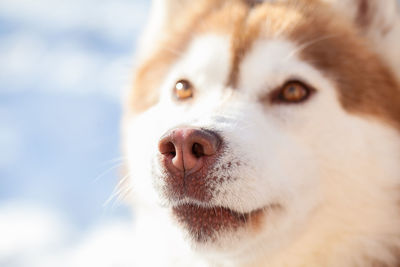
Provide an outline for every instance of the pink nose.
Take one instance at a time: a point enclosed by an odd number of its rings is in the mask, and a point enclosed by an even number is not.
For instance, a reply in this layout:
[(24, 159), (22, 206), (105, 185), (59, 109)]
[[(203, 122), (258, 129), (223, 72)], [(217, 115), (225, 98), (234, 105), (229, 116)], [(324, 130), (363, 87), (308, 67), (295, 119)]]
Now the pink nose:
[(213, 132), (200, 129), (188, 128), (177, 128), (167, 132), (161, 139), (159, 142), (159, 151), (165, 159), (163, 161), (166, 168), (171, 171), (171, 168), (185, 173), (186, 174), (191, 174), (200, 170), (204, 166), (204, 157), (215, 155), (219, 148), (221, 142), (219, 137)]

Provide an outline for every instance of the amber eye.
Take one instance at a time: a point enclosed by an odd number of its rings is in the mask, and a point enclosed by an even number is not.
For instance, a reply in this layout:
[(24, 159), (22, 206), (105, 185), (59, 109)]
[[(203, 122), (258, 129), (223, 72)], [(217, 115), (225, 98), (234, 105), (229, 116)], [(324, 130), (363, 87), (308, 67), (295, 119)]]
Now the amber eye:
[(280, 89), (276, 100), (281, 101), (279, 102), (294, 103), (298, 103), (303, 101), (307, 99), (310, 95), (311, 91), (307, 86), (300, 82), (296, 81), (292, 81), (287, 83)]
[(193, 87), (191, 83), (187, 80), (182, 79), (177, 82), (176, 82), (174, 89), (174, 93), (177, 99), (182, 100), (187, 99), (193, 96)]

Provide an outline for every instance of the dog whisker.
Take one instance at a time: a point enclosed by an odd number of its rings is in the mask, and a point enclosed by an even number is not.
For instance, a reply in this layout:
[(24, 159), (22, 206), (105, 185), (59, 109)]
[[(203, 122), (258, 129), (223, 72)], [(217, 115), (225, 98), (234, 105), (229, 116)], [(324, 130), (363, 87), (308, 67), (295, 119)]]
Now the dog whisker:
[(104, 171), (91, 181), (93, 182), (91, 183), (96, 183), (107, 174), (113, 170), (114, 170), (122, 166), (124, 164), (122, 163), (118, 163)]

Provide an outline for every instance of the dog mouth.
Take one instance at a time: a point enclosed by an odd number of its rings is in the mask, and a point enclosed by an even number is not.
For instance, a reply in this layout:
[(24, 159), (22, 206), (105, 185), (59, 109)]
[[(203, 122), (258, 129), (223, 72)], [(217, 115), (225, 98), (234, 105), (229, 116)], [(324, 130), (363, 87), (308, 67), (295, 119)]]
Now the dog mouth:
[(246, 213), (240, 213), (225, 207), (221, 207), (217, 206), (213, 207), (203, 207), (196, 204), (182, 204), (172, 208), (173, 214), (178, 221), (189, 233), (194, 240), (198, 242), (205, 242), (216, 239), (216, 236), (222, 232), (232, 232), (239, 229), (248, 226), (256, 227), (264, 216), (261, 216), (265, 213), (266, 208), (259, 209)]

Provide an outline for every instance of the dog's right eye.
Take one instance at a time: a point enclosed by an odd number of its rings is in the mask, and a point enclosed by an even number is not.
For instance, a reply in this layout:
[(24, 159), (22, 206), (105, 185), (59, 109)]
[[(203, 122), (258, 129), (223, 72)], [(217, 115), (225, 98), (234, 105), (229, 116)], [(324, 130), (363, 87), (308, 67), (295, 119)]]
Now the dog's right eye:
[(303, 102), (309, 98), (309, 97), (314, 91), (313, 89), (303, 83), (299, 81), (293, 80), (295, 81), (290, 81), (286, 83), (281, 87), (276, 90), (276, 91), (272, 93), (271, 97), (271, 101), (274, 103), (290, 104)]
[(179, 100), (184, 100), (192, 97), (193, 95), (193, 85), (187, 80), (183, 79), (176, 82), (174, 89), (174, 93), (175, 97)]

